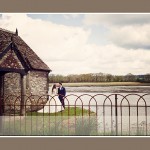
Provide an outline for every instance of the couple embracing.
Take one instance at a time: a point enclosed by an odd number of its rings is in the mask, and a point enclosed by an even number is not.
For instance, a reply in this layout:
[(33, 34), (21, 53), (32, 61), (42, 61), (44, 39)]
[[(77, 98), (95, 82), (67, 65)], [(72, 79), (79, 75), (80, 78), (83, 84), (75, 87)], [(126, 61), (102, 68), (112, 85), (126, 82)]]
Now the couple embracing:
[[(43, 109), (39, 110), (38, 112), (50, 113), (57, 112), (61, 111), (65, 109), (65, 104), (64, 100), (66, 93), (66, 91), (65, 86), (64, 88), (61, 82), (57, 84), (53, 84), (50, 90), (50, 94), (49, 92), (50, 97)], [(58, 95), (58, 97), (55, 96)]]

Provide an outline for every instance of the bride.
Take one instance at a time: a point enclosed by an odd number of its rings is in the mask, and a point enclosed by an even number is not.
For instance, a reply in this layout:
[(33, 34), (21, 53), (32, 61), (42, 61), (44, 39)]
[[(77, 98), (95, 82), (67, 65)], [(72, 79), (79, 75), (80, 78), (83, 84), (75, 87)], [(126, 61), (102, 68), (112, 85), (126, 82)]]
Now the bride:
[(57, 91), (56, 84), (53, 84), (49, 91), (49, 99), (45, 105), (43, 109), (42, 109), (37, 112), (44, 113), (51, 113), (58, 112), (64, 110), (64, 108), (63, 108), (61, 103), (59, 99), (58, 100)]

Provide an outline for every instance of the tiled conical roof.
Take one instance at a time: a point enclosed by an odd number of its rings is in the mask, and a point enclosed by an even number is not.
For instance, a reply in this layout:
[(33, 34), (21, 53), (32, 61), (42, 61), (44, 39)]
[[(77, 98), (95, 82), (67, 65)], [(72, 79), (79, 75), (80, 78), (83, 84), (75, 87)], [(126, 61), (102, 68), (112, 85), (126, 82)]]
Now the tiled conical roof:
[(36, 70), (51, 71), (49, 67), (44, 63), (30, 47), (24, 42), (20, 36), (18, 36), (18, 32), (16, 29), (16, 33), (0, 28), (0, 57), (1, 55), (6, 48), (12, 43), (12, 37), (13, 39), (13, 43), (17, 48), (25, 62), (28, 67), (29, 65), (31, 70)]

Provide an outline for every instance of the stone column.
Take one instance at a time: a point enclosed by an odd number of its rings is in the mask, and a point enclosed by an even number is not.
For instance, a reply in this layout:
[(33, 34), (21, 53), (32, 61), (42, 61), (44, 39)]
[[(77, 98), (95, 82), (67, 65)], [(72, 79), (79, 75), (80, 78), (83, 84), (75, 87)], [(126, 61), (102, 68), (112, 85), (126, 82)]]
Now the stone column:
[(4, 91), (4, 86), (3, 88), (4, 84), (4, 81), (3, 83), (4, 77), (4, 75), (0, 75), (0, 116), (2, 116), (3, 112), (3, 106), (4, 108), (3, 104), (4, 92), (3, 89)]
[(0, 117), (2, 114), (2, 106), (1, 108), (2, 104), (1, 106), (2, 102), (2, 76), (0, 74)]
[(25, 111), (25, 103), (26, 89), (26, 75), (21, 75), (21, 101), (20, 106), (21, 104), (20, 109), (20, 115), (23, 116), (24, 116), (26, 112)]
[(3, 109), (4, 105), (3, 107), (3, 75), (0, 75), (0, 133), (2, 133), (2, 121)]

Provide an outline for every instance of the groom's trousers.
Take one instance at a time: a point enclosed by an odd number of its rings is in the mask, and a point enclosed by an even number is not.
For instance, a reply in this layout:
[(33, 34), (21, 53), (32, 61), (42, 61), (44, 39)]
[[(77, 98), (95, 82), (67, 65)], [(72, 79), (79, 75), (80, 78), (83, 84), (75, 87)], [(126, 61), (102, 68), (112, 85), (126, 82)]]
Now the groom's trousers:
[(64, 98), (61, 96), (59, 96), (59, 99), (64, 109), (65, 109), (65, 107)]

